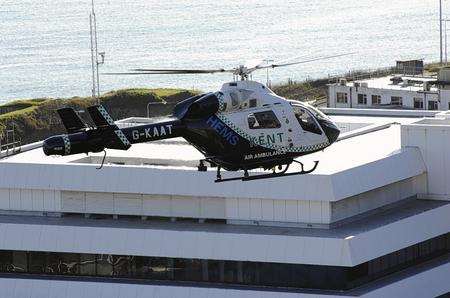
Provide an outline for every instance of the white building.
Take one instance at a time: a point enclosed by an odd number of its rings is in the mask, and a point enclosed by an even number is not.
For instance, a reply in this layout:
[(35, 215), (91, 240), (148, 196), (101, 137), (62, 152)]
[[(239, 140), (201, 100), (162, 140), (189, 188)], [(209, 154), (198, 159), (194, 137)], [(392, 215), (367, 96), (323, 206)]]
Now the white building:
[(201, 155), (181, 139), (149, 144), (135, 144), (128, 152), (108, 150), (107, 163), (102, 170), (95, 169), (102, 156), (97, 154), (47, 158), (39, 148), (0, 159), (0, 297), (80, 297), (154, 298), (245, 297), (284, 298), (317, 297), (436, 297), (450, 291), (450, 135), (450, 119), (434, 112), (386, 111), (382, 118), (361, 110), (362, 116), (345, 115), (348, 110), (333, 116), (344, 131), (339, 142), (324, 151), (301, 158), (306, 164), (319, 159), (320, 165), (313, 174), (244, 182), (214, 183), (215, 171), (197, 172), (196, 166)]
[(448, 85), (450, 81), (450, 69), (447, 68), (440, 71), (438, 80), (434, 77), (404, 76), (396, 75), (360, 80), (349, 82), (342, 78), (338, 83), (329, 84), (328, 91), (328, 107), (333, 108), (375, 108), (433, 110), (450, 110), (450, 93)]

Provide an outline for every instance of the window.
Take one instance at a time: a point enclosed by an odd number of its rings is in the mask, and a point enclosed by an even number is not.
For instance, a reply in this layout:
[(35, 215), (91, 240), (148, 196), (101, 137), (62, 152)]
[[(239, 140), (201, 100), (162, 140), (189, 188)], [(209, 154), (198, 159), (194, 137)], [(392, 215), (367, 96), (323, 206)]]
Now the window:
[(362, 105), (366, 105), (367, 103), (367, 95), (365, 94), (358, 94), (358, 104)]
[(448, 104), (448, 110), (450, 110), (450, 101)]
[(428, 104), (428, 110), (438, 110), (438, 102), (436, 101), (429, 101)]
[(294, 110), (294, 114), (303, 130), (317, 134), (322, 134), (322, 132), (316, 121), (312, 115), (305, 108), (298, 106), (293, 106)]
[(236, 108), (239, 104), (239, 102), (237, 94), (233, 92), (231, 92), (230, 95), (231, 99), (231, 103), (232, 107)]
[(398, 106), (402, 106), (402, 97), (396, 96), (392, 96), (391, 99), (391, 104), (394, 105)]
[(339, 92), (337, 92), (336, 95), (337, 103), (341, 103), (346, 104), (348, 101), (348, 97), (347, 93)]
[(257, 106), (257, 101), (254, 97), (253, 99), (250, 99), (249, 102), (249, 108), (252, 108)]
[(423, 109), (424, 105), (423, 103), (423, 99), (421, 98), (414, 98), (414, 108), (417, 109)]
[(79, 279), (83, 277), (96, 276), (111, 280), (119, 278), (123, 279), (168, 280), (172, 283), (183, 282), (218, 284), (245, 285), (251, 286), (305, 288), (335, 290), (347, 290), (367, 283), (374, 280), (450, 253), (450, 232), (373, 259), (353, 267), (262, 262), (177, 258), (165, 258), (149, 256), (98, 255), (77, 253), (22, 251), (0, 250), (0, 273), (14, 272), (17, 276), (22, 273), (29, 274), (52, 274), (54, 280), (59, 276), (73, 276)]
[(264, 111), (266, 112), (262, 112), (252, 113), (248, 115), (248, 124), (250, 129), (263, 129), (278, 128), (282, 126), (276, 117), (273, 111)]
[(372, 95), (372, 105), (380, 105), (381, 103), (381, 96), (379, 95)]

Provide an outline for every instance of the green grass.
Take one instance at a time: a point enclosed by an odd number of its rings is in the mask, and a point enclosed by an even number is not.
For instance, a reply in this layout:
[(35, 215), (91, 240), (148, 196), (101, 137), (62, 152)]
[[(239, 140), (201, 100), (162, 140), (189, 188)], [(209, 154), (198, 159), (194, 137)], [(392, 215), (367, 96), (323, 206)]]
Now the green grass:
[[(56, 110), (62, 107), (71, 107), (78, 111), (86, 108), (97, 103), (97, 101), (91, 97), (74, 97), (66, 99), (54, 99), (48, 98), (16, 100), (0, 105), (0, 140), (5, 133), (5, 129), (10, 129), (13, 124), (18, 139), (22, 139), (23, 143), (27, 143), (39, 140), (55, 133), (62, 133), (63, 129), (58, 116)], [(147, 103), (151, 101), (166, 101), (173, 104), (198, 93), (199, 92), (180, 89), (158, 89), (134, 88), (108, 92), (100, 96), (101, 103), (110, 112), (112, 117), (116, 119), (134, 116), (145, 116)], [(152, 107), (152, 112), (170, 114), (172, 106), (168, 106)], [(81, 114), (85, 121), (91, 121), (85, 114)]]

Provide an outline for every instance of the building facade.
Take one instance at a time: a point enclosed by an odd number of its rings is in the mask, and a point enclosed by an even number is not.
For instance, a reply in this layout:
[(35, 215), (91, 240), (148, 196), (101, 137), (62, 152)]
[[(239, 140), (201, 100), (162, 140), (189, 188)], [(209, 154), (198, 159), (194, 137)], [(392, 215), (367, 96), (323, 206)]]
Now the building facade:
[(448, 82), (450, 78), (448, 74), (450, 70), (446, 68), (440, 71), (438, 78), (433, 77), (413, 76), (404, 76), (396, 75), (360, 80), (349, 82), (344, 79), (340, 79), (338, 83), (329, 84), (328, 89), (328, 107), (333, 108), (368, 108), (434, 110), (439, 110), (444, 111), (450, 109), (450, 94)]

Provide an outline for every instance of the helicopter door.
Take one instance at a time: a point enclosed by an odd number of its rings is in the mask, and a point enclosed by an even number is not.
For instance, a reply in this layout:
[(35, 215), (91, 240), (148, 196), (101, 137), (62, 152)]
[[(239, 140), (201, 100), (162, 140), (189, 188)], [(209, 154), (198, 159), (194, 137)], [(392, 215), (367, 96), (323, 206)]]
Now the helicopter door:
[(303, 145), (312, 145), (318, 143), (324, 142), (326, 138), (321, 128), (314, 117), (306, 108), (299, 106), (293, 106), (294, 114), (297, 121), (301, 128), (302, 132), (300, 135), (300, 143)]
[(247, 124), (249, 133), (252, 138), (254, 143), (269, 147), (273, 145), (276, 146), (283, 146), (285, 141), (282, 126), (276, 115), (273, 110), (268, 110), (266, 111), (255, 112), (247, 114)]

